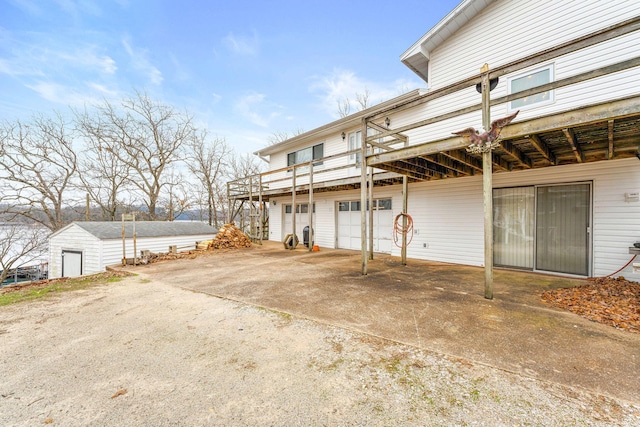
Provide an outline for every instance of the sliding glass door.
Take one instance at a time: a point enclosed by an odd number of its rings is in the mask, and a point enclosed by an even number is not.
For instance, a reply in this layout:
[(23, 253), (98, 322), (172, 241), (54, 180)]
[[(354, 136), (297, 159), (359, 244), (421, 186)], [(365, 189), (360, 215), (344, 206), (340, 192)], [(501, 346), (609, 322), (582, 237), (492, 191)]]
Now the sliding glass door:
[(514, 188), (495, 189), (493, 194), (494, 212), (494, 264), (498, 266), (505, 266), (529, 269), (534, 269), (534, 238), (535, 196), (534, 187), (518, 187)]
[(494, 265), (589, 276), (589, 242), (591, 187), (589, 183), (574, 184), (545, 186), (535, 186), (495, 189), (493, 193), (494, 213)]
[(588, 276), (590, 209), (590, 184), (574, 184), (542, 187), (537, 187), (536, 232), (536, 269), (557, 272)]

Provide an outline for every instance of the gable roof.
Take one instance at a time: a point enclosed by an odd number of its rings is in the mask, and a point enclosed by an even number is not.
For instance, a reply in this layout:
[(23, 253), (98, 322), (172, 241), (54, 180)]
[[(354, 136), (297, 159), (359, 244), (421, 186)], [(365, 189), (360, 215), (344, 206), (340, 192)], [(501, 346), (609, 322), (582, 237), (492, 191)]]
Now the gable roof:
[[(207, 224), (199, 222), (181, 221), (166, 222), (158, 221), (135, 221), (135, 230), (138, 238), (155, 237), (166, 237), (196, 235), (213, 235), (217, 234), (217, 230)], [(55, 233), (56, 235), (73, 226), (79, 227), (97, 238), (106, 240), (113, 239), (120, 239), (122, 236), (122, 223), (118, 221), (108, 222), (82, 222), (78, 221), (71, 224)], [(125, 222), (125, 235), (131, 238), (133, 231), (133, 222)]]
[(402, 62), (426, 82), (428, 82), (428, 65), (431, 51), (458, 30), (495, 0), (464, 0), (400, 56)]

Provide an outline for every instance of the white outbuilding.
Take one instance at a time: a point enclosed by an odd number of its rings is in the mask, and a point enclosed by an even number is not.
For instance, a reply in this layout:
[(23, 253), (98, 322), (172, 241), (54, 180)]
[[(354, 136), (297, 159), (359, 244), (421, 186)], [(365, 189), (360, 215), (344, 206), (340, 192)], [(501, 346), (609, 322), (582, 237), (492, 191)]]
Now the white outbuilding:
[[(123, 256), (122, 222), (74, 222), (52, 234), (49, 240), (49, 278), (70, 277), (97, 273), (105, 271), (107, 266), (121, 263)], [(155, 252), (168, 252), (171, 245), (180, 248), (195, 248), (196, 242), (214, 238), (218, 231), (207, 224), (199, 222), (178, 221), (170, 222), (148, 221), (135, 221), (136, 247), (138, 255), (144, 250)], [(125, 236), (124, 247), (127, 258), (133, 258), (134, 253), (133, 236), (134, 222), (125, 222)]]

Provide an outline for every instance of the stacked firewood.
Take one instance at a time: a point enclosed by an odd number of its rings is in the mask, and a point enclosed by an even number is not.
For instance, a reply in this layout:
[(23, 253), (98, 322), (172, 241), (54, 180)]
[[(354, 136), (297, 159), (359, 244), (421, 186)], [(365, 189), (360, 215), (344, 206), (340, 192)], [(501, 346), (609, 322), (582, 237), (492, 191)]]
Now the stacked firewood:
[(215, 238), (208, 246), (209, 249), (230, 249), (251, 247), (252, 243), (246, 234), (245, 234), (233, 224), (229, 223), (224, 225), (219, 231)]

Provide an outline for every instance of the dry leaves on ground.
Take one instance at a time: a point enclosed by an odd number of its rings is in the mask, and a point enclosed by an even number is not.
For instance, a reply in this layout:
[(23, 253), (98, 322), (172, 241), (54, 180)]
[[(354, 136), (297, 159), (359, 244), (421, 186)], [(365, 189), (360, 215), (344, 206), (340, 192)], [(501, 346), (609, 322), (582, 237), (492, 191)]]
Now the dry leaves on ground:
[(589, 284), (572, 288), (564, 288), (547, 291), (542, 294), (542, 299), (554, 306), (571, 311), (590, 320), (616, 327), (622, 329), (640, 333), (640, 283), (628, 281), (623, 277), (616, 278), (599, 278), (591, 279)]

